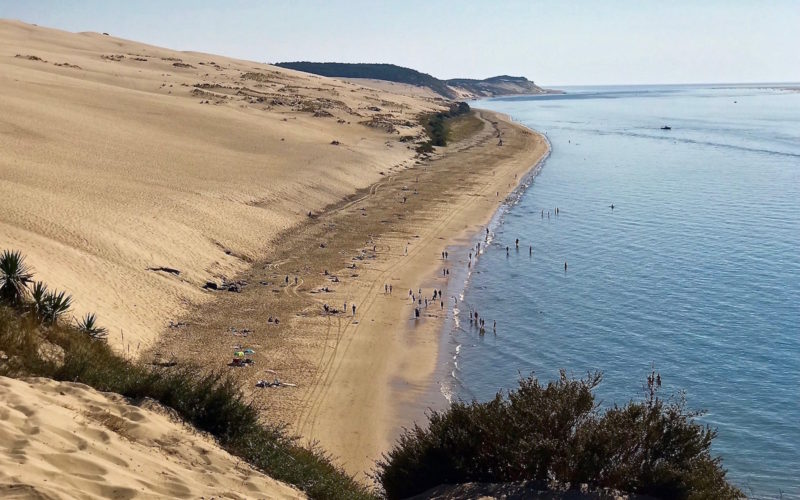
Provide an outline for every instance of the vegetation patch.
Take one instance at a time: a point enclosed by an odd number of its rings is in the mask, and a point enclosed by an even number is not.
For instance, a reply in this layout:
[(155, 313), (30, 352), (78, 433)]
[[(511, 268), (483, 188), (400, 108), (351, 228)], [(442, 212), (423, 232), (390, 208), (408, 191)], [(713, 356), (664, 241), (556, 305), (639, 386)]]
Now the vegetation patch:
[(423, 115), (420, 121), (429, 137), (428, 141), (420, 145), (417, 149), (418, 153), (432, 152), (434, 146), (446, 146), (450, 129), (449, 124), (451, 119), (468, 114), (471, 111), (469, 105), (465, 102), (452, 103), (450, 108), (446, 111), (431, 114)]
[(534, 482), (542, 490), (553, 489), (555, 485), (577, 488), (586, 484), (590, 490), (610, 489), (668, 499), (697, 498), (733, 499), (745, 496), (728, 482), (720, 458), (711, 457), (710, 447), (716, 431), (695, 422), (698, 413), (687, 410), (683, 398), (662, 399), (659, 395), (660, 377), (654, 372), (648, 379), (646, 399), (600, 411), (593, 392), (602, 379), (598, 372), (581, 379), (568, 378), (562, 370), (560, 379), (544, 385), (532, 377), (522, 379), (517, 390), (497, 394), (493, 400), (483, 403), (454, 402), (447, 410), (431, 412), (428, 427), (414, 426), (403, 433), (394, 447), (378, 465), (376, 476), (390, 499), (404, 498), (424, 492), (441, 484)]

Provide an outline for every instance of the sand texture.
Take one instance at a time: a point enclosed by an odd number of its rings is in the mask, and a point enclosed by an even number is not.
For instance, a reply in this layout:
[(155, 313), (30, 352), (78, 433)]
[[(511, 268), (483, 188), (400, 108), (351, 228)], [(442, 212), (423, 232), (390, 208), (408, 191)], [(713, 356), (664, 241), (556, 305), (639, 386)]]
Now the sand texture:
[(275, 498), (306, 498), (302, 493), (253, 470), (221, 449), (210, 439), (170, 418), (168, 413), (150, 401), (134, 406), (118, 395), (100, 393), (82, 384), (64, 383), (39, 378), (20, 380), (0, 377), (0, 484), (0, 497), (61, 499), (82, 498)]
[[(211, 295), (200, 287), (209, 279), (222, 283), (281, 244), (275, 236), (303, 220), (308, 212), (318, 210), (408, 164), (415, 153), (398, 137), (421, 132), (414, 118), (419, 111), (438, 107), (432, 100), (403, 96), (257, 63), (204, 54), (173, 51), (95, 33), (74, 34), (12, 21), (0, 21), (0, 222), (0, 247), (23, 250), (41, 280), (74, 294), (76, 315), (96, 311), (102, 324), (110, 328), (110, 342), (134, 354), (147, 346), (192, 304), (206, 302)], [(151, 269), (173, 268), (178, 274)]]

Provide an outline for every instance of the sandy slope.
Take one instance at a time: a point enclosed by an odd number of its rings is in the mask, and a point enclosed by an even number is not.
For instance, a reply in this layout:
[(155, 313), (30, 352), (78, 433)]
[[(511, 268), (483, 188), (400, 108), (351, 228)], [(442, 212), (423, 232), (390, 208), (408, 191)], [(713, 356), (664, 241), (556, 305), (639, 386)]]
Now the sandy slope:
[(377, 90), (400, 94), (433, 99), (440, 99), (443, 97), (427, 87), (420, 86), (384, 80), (361, 78), (338, 78), (341, 80)]
[[(279, 243), (275, 235), (305, 219), (307, 211), (319, 209), (379, 179), (381, 171), (389, 172), (409, 163), (414, 153), (397, 139), (402, 135), (419, 133), (419, 128), (405, 125), (417, 111), (434, 107), (430, 100), (398, 95), (261, 64), (204, 54), (177, 52), (94, 33), (73, 34), (12, 21), (0, 21), (0, 200), (0, 246), (26, 252), (40, 279), (74, 294), (77, 313), (96, 311), (102, 323), (111, 328), (111, 342), (134, 352), (148, 344), (191, 304), (206, 301), (210, 295), (200, 288), (207, 280), (229, 278)], [(146, 269), (163, 266), (180, 270), (180, 276)]]
[(18, 380), (0, 377), (0, 471), (0, 498), (186, 498), (213, 497), (236, 498), (306, 498), (302, 493), (251, 469), (221, 449), (211, 440), (170, 419), (165, 412), (153, 404), (131, 405), (119, 396), (101, 393), (81, 384), (61, 383), (46, 379)]

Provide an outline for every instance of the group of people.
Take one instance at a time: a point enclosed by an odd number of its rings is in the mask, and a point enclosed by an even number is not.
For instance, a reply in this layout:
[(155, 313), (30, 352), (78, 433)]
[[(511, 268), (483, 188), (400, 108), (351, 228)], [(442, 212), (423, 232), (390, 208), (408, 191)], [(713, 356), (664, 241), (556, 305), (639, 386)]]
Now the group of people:
[(423, 307), (427, 309), (430, 304), (434, 304), (438, 299), (440, 307), (440, 311), (444, 309), (443, 295), (441, 290), (434, 289), (433, 291), (431, 300), (424, 296), (421, 287), (416, 294), (412, 289), (410, 289), (408, 295), (411, 301), (411, 304), (415, 306), (415, 318), (419, 318)]
[[(471, 326), (475, 326), (479, 328), (479, 332), (481, 335), (485, 334), (485, 328), (486, 326), (484, 318), (480, 317), (478, 311), (470, 308), (469, 317)], [(492, 325), (493, 333), (497, 334), (496, 333), (497, 322), (494, 320)]]
[[(323, 306), (323, 310), (325, 314), (338, 314), (340, 311), (337, 308), (329, 306), (326, 302)], [(355, 317), (356, 315), (356, 310), (357, 308), (355, 303), (351, 304), (352, 310), (352, 316)], [(344, 301), (343, 308), (340, 312), (346, 313), (347, 311), (347, 301)]]

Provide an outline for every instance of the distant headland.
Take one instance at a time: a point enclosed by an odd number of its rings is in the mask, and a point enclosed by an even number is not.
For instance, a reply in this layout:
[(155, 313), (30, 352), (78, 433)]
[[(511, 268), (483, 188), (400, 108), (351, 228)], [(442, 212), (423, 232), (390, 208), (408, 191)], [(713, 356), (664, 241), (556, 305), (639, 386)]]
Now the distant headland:
[(442, 80), (430, 75), (413, 69), (392, 64), (356, 63), (318, 62), (298, 61), (274, 63), (277, 66), (327, 77), (381, 80), (428, 88), (434, 93), (446, 99), (469, 99), (507, 95), (540, 94), (555, 92), (540, 87), (530, 80), (522, 76), (501, 75), (481, 80), (462, 78)]

